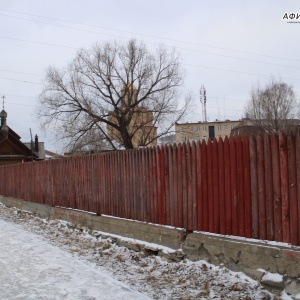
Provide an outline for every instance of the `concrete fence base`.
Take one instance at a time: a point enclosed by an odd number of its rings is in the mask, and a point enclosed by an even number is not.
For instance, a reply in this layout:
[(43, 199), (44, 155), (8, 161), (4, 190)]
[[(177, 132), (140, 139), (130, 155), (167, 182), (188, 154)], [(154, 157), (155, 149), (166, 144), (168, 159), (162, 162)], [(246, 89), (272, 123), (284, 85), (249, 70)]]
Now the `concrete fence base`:
[[(22, 210), (29, 211), (42, 218), (51, 219), (58, 219), (70, 222), (75, 226), (85, 226), (93, 230), (97, 230), (109, 233), (153, 243), (175, 249), (181, 248), (186, 257), (192, 260), (197, 260), (204, 259), (211, 263), (224, 266), (234, 271), (239, 271), (243, 272), (252, 278), (259, 281), (270, 289), (284, 289), (291, 294), (300, 294), (300, 247), (289, 247), (267, 244), (261, 241), (257, 241), (231, 238), (197, 232), (191, 233), (187, 233), (185, 229), (162, 226), (136, 221), (123, 219), (107, 216), (97, 216), (91, 213), (40, 204), (14, 198), (0, 196), (0, 202), (9, 207), (15, 207)], [(266, 272), (282, 274), (283, 281), (269, 281), (264, 279)]]

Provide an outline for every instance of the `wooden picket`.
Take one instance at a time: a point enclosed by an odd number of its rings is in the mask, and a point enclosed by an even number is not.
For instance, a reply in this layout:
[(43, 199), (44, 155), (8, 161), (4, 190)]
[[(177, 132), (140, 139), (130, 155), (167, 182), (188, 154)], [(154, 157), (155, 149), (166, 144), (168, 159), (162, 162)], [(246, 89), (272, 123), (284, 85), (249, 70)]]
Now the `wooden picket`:
[(195, 230), (260, 239), (272, 240), (300, 245), (300, 129), (296, 133), (249, 136), (239, 136), (216, 140), (201, 141), (134, 150), (118, 151), (109, 153), (5, 166), (0, 167), (0, 194), (45, 204), (83, 210), (101, 214), (159, 224), (185, 228), (189, 232)]

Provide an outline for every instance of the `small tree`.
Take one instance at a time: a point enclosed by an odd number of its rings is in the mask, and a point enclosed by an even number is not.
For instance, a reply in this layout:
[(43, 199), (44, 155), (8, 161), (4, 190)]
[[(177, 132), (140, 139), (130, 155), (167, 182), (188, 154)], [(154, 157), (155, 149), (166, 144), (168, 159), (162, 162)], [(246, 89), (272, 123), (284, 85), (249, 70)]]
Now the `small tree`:
[[(141, 145), (147, 146), (160, 137), (170, 132), (173, 126), (177, 122), (186, 114), (191, 98), (186, 96), (181, 108), (177, 108), (182, 95), (183, 74), (180, 69), (179, 58), (174, 52), (169, 52), (163, 47), (159, 47), (153, 52), (149, 51), (143, 43), (138, 43), (134, 40), (130, 40), (126, 45), (108, 42), (102, 45), (97, 44), (90, 50), (80, 50), (66, 69), (59, 70), (51, 66), (47, 72), (44, 89), (39, 98), (38, 116), (43, 127), (54, 130), (59, 138), (63, 138), (67, 143), (69, 148), (78, 145), (87, 145), (90, 137), (94, 140), (98, 136), (105, 146), (114, 149), (121, 147), (128, 149), (134, 148), (133, 140), (138, 133)], [(159, 127), (158, 134), (148, 134), (152, 132), (151, 126), (155, 129)], [(141, 131), (148, 133), (143, 137)], [(146, 125), (149, 129), (144, 131)], [(147, 120), (142, 122), (136, 120)]]
[(257, 87), (252, 89), (251, 94), (251, 98), (247, 104), (245, 110), (245, 115), (253, 121), (255, 126), (259, 130), (270, 132), (286, 131), (294, 125), (296, 121), (292, 119), (299, 117), (299, 104), (296, 100), (292, 85), (273, 79), (263, 88)]

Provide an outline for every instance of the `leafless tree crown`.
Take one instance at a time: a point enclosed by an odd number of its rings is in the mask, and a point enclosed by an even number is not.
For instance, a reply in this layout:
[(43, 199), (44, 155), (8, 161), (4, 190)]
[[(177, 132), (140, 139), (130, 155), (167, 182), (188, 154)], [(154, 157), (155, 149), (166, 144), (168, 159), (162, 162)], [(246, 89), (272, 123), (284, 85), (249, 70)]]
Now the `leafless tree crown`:
[[(185, 96), (179, 109), (179, 102), (182, 96), (183, 73), (180, 68), (179, 59), (176, 53), (167, 51), (164, 47), (159, 47), (154, 51), (149, 51), (144, 44), (131, 39), (127, 44), (114, 43), (97, 44), (90, 50), (80, 50), (69, 66), (61, 70), (50, 66), (46, 75), (44, 88), (39, 98), (39, 106), (38, 113), (42, 126), (49, 130), (50, 128), (56, 132), (57, 136), (63, 138), (68, 142), (68, 146), (89, 144), (89, 138), (98, 140), (97, 144), (114, 149), (121, 147), (129, 149), (134, 147), (133, 139), (136, 134), (145, 127), (145, 122), (140, 121), (146, 119), (148, 128), (140, 143), (145, 146), (152, 143), (156, 139), (170, 132), (174, 124), (184, 116), (189, 105), (190, 97)], [(151, 128), (155, 129), (159, 127), (158, 134), (154, 135)], [(107, 133), (110, 127), (116, 136)]]
[(299, 117), (299, 103), (296, 99), (293, 89), (293, 87), (279, 80), (272, 79), (264, 88), (257, 87), (252, 89), (251, 93), (251, 97), (245, 109), (246, 118), (252, 119), (257, 128), (263, 131), (271, 132), (286, 131), (298, 122), (294, 119)]

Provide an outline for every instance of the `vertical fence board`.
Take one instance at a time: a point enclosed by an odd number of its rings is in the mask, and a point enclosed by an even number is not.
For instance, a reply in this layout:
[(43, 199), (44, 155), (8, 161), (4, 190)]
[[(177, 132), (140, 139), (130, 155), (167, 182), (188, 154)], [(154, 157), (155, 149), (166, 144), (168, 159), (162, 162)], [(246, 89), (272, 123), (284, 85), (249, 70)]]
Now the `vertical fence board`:
[(173, 173), (173, 196), (172, 201), (171, 203), (173, 204), (171, 214), (172, 212), (173, 218), (173, 223), (170, 225), (177, 227), (179, 226), (178, 215), (177, 211), (179, 206), (178, 195), (177, 191), (178, 175), (178, 165), (177, 161), (178, 157), (178, 149), (176, 145), (177, 144), (173, 144), (173, 153), (172, 157)]
[(201, 168), (202, 170), (201, 159), (202, 155), (201, 154), (201, 146), (200, 141), (198, 141), (196, 147), (197, 162), (196, 160), (197, 168), (196, 170), (197, 174), (197, 220), (197, 225), (196, 229), (199, 230), (203, 230), (203, 218), (202, 214), (203, 208), (202, 187), (202, 175)]
[(202, 192), (203, 208), (202, 212), (203, 226), (203, 230), (208, 232), (209, 228), (209, 216), (208, 197), (208, 174), (207, 155), (207, 147), (206, 143), (203, 139), (201, 148), (202, 150), (201, 156), (202, 168), (201, 178), (202, 176)]
[[(300, 130), (298, 130), (296, 134), (296, 142), (295, 140), (296, 146), (296, 161), (297, 179), (297, 196), (298, 214), (298, 228), (300, 228)], [(299, 232), (298, 236), (299, 242), (298, 244), (300, 245), (300, 229)]]
[(266, 239), (267, 237), (267, 222), (266, 217), (267, 219), (266, 212), (266, 197), (265, 176), (264, 154), (264, 147), (263, 138), (260, 133), (257, 138), (257, 161), (258, 183), (258, 190), (259, 212), (259, 235), (260, 239)]
[(281, 189), (280, 165), (279, 148), (278, 136), (277, 134), (273, 134), (271, 138), (272, 150), (272, 170), (273, 182), (274, 216), (274, 230), (275, 240), (281, 242), (283, 241), (282, 232), (282, 212)]
[(191, 218), (192, 224), (192, 230), (196, 230), (198, 221), (197, 218), (197, 171), (197, 154), (196, 145), (195, 141), (193, 141), (191, 147), (191, 170), (192, 184), (191, 189), (192, 187), (192, 196), (191, 200), (192, 208), (192, 214)]
[(259, 238), (259, 213), (258, 192), (258, 188), (257, 167), (257, 148), (256, 141), (253, 135), (252, 136), (251, 134), (249, 143), (250, 159), (250, 163), (251, 185), (251, 201), (252, 223), (252, 237), (255, 238)]
[(288, 147), (288, 159), (289, 181), (289, 198), (290, 204), (289, 202), (290, 208), (290, 236), (292, 245), (299, 245), (299, 230), (298, 210), (297, 187), (297, 172), (295, 167), (296, 165), (296, 150), (295, 137), (289, 132), (287, 141)]
[(220, 221), (220, 234), (226, 234), (226, 210), (225, 189), (225, 175), (224, 154), (224, 146), (223, 139), (219, 138), (217, 146), (218, 147), (218, 151), (219, 171), (219, 175), (218, 179), (219, 185), (219, 191), (218, 195), (219, 199)]
[(193, 230), (193, 210), (192, 183), (192, 162), (191, 149), (191, 145), (188, 141), (187, 145), (186, 154), (186, 171), (187, 197), (187, 209), (186, 222), (187, 226), (185, 227), (189, 232)]
[(231, 197), (232, 225), (232, 232), (229, 234), (238, 235), (239, 231), (238, 224), (238, 192), (237, 171), (237, 165), (236, 144), (235, 139), (234, 137), (230, 137), (230, 142), (229, 140), (230, 148), (230, 155), (231, 175)]
[(182, 175), (182, 144), (179, 143), (177, 148), (178, 154), (177, 158), (178, 164), (177, 169), (178, 167), (178, 174), (177, 193), (178, 204), (177, 211), (177, 219), (176, 226), (178, 227), (182, 227), (183, 225), (183, 194)]
[(207, 169), (208, 189), (208, 195), (207, 199), (208, 203), (208, 226), (209, 224), (208, 231), (210, 232), (214, 232), (214, 200), (213, 196), (214, 192), (213, 187), (213, 159), (212, 148), (212, 144), (210, 139), (208, 139), (207, 144)]
[(175, 226), (175, 219), (176, 218), (173, 212), (175, 212), (176, 208), (176, 203), (174, 200), (175, 192), (174, 190), (176, 185), (174, 177), (175, 165), (173, 162), (173, 147), (170, 145), (166, 147), (166, 154), (165, 165), (166, 175), (165, 173), (166, 181), (166, 206), (167, 220), (168, 224)]
[(183, 202), (182, 211), (183, 222), (182, 225), (183, 228), (187, 228), (188, 209), (187, 196), (187, 148), (186, 143), (183, 143), (182, 148), (182, 204)]
[(288, 183), (288, 163), (287, 144), (286, 137), (282, 134), (284, 133), (280, 133), (279, 136), (280, 161), (280, 165), (281, 185), (282, 208), (282, 215), (283, 237), (283, 242), (289, 243), (290, 241), (290, 218), (289, 203), (289, 199), (288, 190), (289, 192)]
[(213, 181), (213, 227), (214, 233), (220, 233), (220, 208), (219, 187), (219, 165), (218, 150), (218, 146), (217, 141), (215, 138), (212, 143), (212, 167), (213, 175), (212, 173)]
[(243, 150), (244, 166), (243, 164), (244, 170), (244, 197), (243, 197), (245, 201), (245, 235), (248, 239), (252, 237), (252, 224), (251, 203), (251, 194), (250, 165), (250, 152), (249, 145), (248, 136), (244, 136), (243, 139)]
[(230, 155), (230, 149), (229, 140), (227, 136), (226, 136), (224, 140), (224, 166), (225, 186), (225, 218), (226, 234), (232, 234), (232, 212), (231, 193), (231, 176)]
[(274, 206), (273, 202), (274, 196), (273, 191), (272, 170), (272, 154), (271, 149), (270, 136), (265, 134), (264, 139), (264, 152), (265, 168), (265, 172), (266, 194), (266, 205), (267, 227), (267, 239), (270, 240), (274, 240), (275, 236), (274, 231)]
[[(240, 236), (245, 236), (245, 207), (244, 188), (243, 167), (244, 169), (243, 163), (244, 165), (243, 159), (243, 155), (238, 155), (237, 156), (237, 173), (238, 193), (238, 204), (237, 202), (238, 208), (237, 206), (238, 212), (238, 217), (237, 222), (239, 225), (239, 229), (238, 231)], [(242, 154), (243, 152), (242, 144), (242, 140), (240, 135), (238, 135), (236, 139), (236, 147), (237, 155), (238, 153)]]

